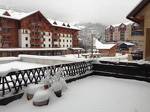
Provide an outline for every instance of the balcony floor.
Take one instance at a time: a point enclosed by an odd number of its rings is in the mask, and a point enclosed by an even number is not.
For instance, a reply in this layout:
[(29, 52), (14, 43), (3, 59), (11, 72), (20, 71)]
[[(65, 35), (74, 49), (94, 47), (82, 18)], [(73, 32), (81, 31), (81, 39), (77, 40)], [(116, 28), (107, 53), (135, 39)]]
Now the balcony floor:
[(20, 100), (15, 101), (11, 103), (6, 106), (0, 107), (0, 112), (150, 112), (150, 83), (143, 82), (132, 80), (118, 79), (109, 77), (93, 76), (92, 76), (87, 78), (76, 81), (69, 84), (68, 85), (68, 90), (64, 93), (63, 97), (59, 98), (59, 99), (55, 97), (55, 98), (51, 100), (48, 106), (39, 107), (35, 107), (32, 105), (32, 101), (28, 102), (25, 98), (25, 96)]

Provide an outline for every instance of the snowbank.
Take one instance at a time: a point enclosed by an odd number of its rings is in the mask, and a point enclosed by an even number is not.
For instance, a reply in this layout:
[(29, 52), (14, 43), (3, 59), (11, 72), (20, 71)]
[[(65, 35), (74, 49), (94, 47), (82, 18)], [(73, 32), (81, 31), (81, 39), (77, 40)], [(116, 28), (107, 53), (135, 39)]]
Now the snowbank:
[(28, 87), (26, 89), (26, 93), (29, 94), (35, 95), (33, 94), (37, 92), (35, 91), (38, 91), (40, 88), (40, 90), (44, 89), (44, 85), (42, 84), (32, 84), (28, 85)]
[(40, 102), (48, 100), (50, 96), (50, 92), (47, 88), (47, 90), (40, 90), (36, 91), (36, 92), (33, 97), (33, 102)]
[(36, 68), (47, 66), (47, 65), (38, 64), (32, 63), (23, 62), (17, 61), (13, 61), (15, 62), (12, 62), (4, 64), (0, 64), (0, 76), (4, 76), (8, 74), (9, 72), (13, 71), (22, 70)]
[[(28, 58), (29, 59), (30, 57), (33, 61), (33, 59), (39, 59), (35, 61), (39, 62), (38, 61), (38, 60), (42, 60), (45, 61), (43, 60), (50, 61), (49, 64), (54, 64), (52, 65), (59, 64), (60, 64), (72, 62), (77, 62), (86, 60), (88, 59), (86, 59), (82, 57), (83, 58), (78, 58), (78, 56), (73, 54), (72, 55), (68, 55), (54, 56), (44, 56), (30, 55), (19, 55), (20, 59), (24, 61), (24, 60)], [(53, 62), (51, 61), (54, 60)]]

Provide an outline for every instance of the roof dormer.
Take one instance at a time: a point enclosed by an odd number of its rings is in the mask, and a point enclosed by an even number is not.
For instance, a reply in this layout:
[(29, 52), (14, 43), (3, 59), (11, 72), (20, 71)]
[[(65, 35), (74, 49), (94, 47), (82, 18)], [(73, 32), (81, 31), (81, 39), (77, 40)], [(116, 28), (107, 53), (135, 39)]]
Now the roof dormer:
[(62, 26), (66, 26), (64, 22), (62, 25)]
[(6, 11), (2, 14), (6, 16), (12, 16), (7, 12), (9, 11)]
[(54, 20), (53, 24), (57, 25), (57, 22), (55, 21)]
[(69, 23), (67, 26), (68, 27), (70, 27)]

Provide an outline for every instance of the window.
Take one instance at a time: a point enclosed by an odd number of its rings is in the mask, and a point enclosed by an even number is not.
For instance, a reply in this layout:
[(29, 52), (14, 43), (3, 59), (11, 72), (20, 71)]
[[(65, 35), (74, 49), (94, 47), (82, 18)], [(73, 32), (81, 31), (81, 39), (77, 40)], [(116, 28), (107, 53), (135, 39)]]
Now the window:
[(59, 42), (61, 42), (61, 39), (59, 39)]
[(68, 45), (67, 46), (68, 48)]
[(26, 35), (28, 32), (26, 29), (25, 31)]
[(25, 37), (26, 42), (28, 39), (28, 37)]
[(43, 47), (45, 47), (45, 44), (43, 44)]
[(69, 41), (72, 42), (72, 40)]
[(68, 43), (68, 40), (67, 41)]
[(28, 47), (28, 44), (26, 44), (26, 47)]
[(49, 46), (50, 47), (51, 47), (50, 43)]
[(64, 42), (65, 42), (64, 38), (63, 41)]
[(51, 40), (52, 39), (49, 39), (49, 43)]
[(45, 35), (45, 32), (43, 32), (43, 35)]
[(51, 33), (49, 33), (49, 36), (51, 36)]
[(65, 47), (65, 45), (62, 46)]
[(43, 38), (43, 41), (45, 41), (45, 38)]

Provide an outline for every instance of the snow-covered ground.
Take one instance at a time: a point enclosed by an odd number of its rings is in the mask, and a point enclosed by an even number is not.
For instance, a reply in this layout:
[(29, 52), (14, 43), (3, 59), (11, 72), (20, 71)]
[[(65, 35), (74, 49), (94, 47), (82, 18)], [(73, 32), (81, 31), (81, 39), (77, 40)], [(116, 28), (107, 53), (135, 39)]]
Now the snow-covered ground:
[(78, 54), (69, 54), (71, 55), (67, 55), (53, 56), (45, 56), (31, 55), (19, 55), (20, 58), (27, 58), (40, 59), (54, 60), (59, 61), (73, 62), (76, 62), (88, 60), (86, 59), (80, 55), (79, 56), (78, 58)]
[(113, 57), (104, 57), (98, 58), (98, 60), (105, 61), (114, 61), (118, 62), (121, 61), (128, 62), (128, 54), (124, 55), (119, 54), (115, 54), (117, 55)]
[(68, 89), (61, 98), (56, 98), (55, 96), (52, 100), (51, 98), (50, 101), (49, 105), (41, 107), (35, 107), (32, 105), (32, 101), (27, 101), (25, 97), (25, 96), (20, 100), (15, 101), (11, 103), (6, 106), (1, 106), (0, 108), (0, 112), (150, 112), (150, 96), (149, 98), (150, 92), (150, 85), (149, 83), (132, 80), (119, 79), (107, 77), (96, 76), (92, 76), (87, 78), (73, 82), (69, 84), (68, 85)]

